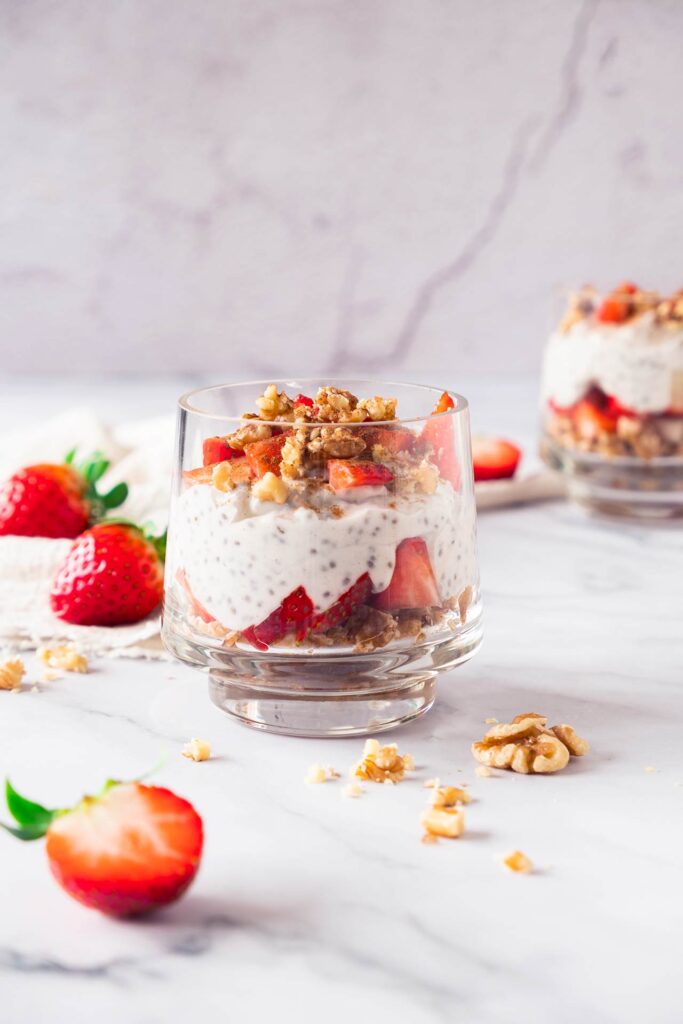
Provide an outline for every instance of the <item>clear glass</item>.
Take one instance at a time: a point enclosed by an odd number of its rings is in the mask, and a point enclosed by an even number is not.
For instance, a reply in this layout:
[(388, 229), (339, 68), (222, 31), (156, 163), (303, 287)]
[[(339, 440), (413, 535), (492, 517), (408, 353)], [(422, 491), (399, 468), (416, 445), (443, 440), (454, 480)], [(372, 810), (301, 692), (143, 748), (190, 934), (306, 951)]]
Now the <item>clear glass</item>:
[(683, 292), (667, 298), (625, 284), (609, 294), (586, 288), (571, 294), (558, 327), (551, 334), (545, 350), (542, 391), (542, 430), (541, 453), (546, 463), (566, 477), (570, 497), (593, 512), (635, 519), (674, 519), (683, 517)]
[(182, 660), (209, 670), (211, 698), (221, 709), (248, 725), (277, 732), (313, 736), (365, 734), (393, 727), (426, 711), (434, 701), (437, 675), (471, 658), (481, 642), (481, 604), (476, 549), (476, 520), (467, 400), (453, 393), (454, 409), (430, 416), (442, 393), (436, 388), (363, 380), (289, 380), (273, 382), (278, 393), (309, 398), (328, 385), (363, 399), (379, 396), (397, 399), (397, 419), (369, 420), (387, 413), (377, 401), (355, 409), (352, 399), (329, 396), (353, 422), (320, 422), (332, 407), (324, 402), (307, 413), (311, 421), (277, 419), (276, 412), (293, 415), (278, 398), (260, 412), (269, 419), (244, 418), (271, 382), (224, 385), (192, 392), (179, 400), (177, 462), (170, 515), (162, 637), (169, 651)]

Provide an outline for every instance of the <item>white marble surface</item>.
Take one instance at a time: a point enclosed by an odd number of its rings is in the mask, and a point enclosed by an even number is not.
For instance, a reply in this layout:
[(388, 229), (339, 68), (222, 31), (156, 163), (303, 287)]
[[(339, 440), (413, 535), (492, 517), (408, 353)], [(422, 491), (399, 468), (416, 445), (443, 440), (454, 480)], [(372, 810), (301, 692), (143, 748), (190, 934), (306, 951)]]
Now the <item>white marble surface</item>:
[(550, 314), (552, 288), (593, 278), (609, 287), (626, 276), (650, 287), (680, 286), (676, 261), (683, 190), (682, 150), (677, 104), (683, 85), (680, 51), (683, 11), (680, 0), (210, 0), (84, 2), (78, 0), (6, 0), (0, 6), (0, 188), (0, 349), (5, 369), (184, 370), (240, 364), (249, 377), (270, 376), (287, 348), (289, 370), (382, 372), (389, 362), (405, 377), (440, 369), (516, 371), (535, 367)]
[[(340, 798), (341, 783), (308, 788), (302, 779), (311, 761), (329, 762), (343, 770), (358, 756), (360, 741), (317, 742), (260, 736), (230, 723), (208, 704), (204, 675), (178, 665), (97, 662), (93, 672), (18, 694), (0, 694), (0, 775), (10, 774), (17, 788), (48, 803), (66, 803), (109, 776), (131, 777), (168, 755), (156, 778), (191, 799), (206, 820), (205, 858), (196, 883), (182, 902), (148, 921), (115, 922), (79, 907), (49, 877), (41, 843), (26, 845), (0, 835), (0, 1020), (158, 1024), (172, 1020), (347, 1022), (382, 1019), (404, 1024), (543, 1022), (606, 1024), (678, 1024), (681, 1018), (683, 735), (681, 592), (683, 553), (680, 530), (627, 527), (592, 521), (563, 503), (483, 514), (480, 520), (480, 551), (486, 607), (486, 639), (477, 658), (442, 681), (436, 709), (394, 737), (419, 765), (414, 779), (394, 788), (374, 787), (356, 802)], [(573, 724), (592, 742), (592, 753), (557, 777), (475, 777), (469, 747), (489, 716), (504, 718), (530, 709)], [(432, 776), (472, 783), (465, 838), (431, 847), (420, 845), (417, 819), (427, 797), (421, 782)], [(471, 381), (480, 425), (500, 430), (518, 409), (519, 436), (531, 437), (533, 385), (493, 388)], [(499, 856), (518, 846), (532, 858), (538, 870), (529, 877), (510, 875), (500, 865)], [(190, 734), (209, 738), (217, 756), (209, 763), (193, 764), (179, 755)], [(117, 400), (101, 398), (121, 410), (135, 401), (120, 385)]]

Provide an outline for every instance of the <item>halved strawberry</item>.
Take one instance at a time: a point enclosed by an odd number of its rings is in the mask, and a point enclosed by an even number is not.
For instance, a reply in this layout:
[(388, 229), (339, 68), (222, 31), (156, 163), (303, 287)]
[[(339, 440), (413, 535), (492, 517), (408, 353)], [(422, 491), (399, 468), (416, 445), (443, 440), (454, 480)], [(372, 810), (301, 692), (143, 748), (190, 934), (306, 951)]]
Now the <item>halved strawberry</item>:
[(440, 604), (439, 590), (431, 564), (426, 543), (422, 538), (408, 538), (401, 542), (396, 549), (396, 561), (391, 581), (386, 589), (372, 596), (372, 604), (379, 609), (387, 611), (409, 608), (418, 608), (435, 606)]
[(130, 522), (104, 522), (92, 527), (75, 540), (55, 576), (50, 593), (50, 604), (53, 612), (64, 621), (80, 625), (113, 626), (138, 622), (159, 606), (163, 591), (163, 564), (165, 556), (166, 536), (152, 537)]
[(176, 580), (181, 587), (185, 592), (187, 597), (191, 613), (200, 618), (206, 623), (217, 621), (204, 607), (198, 600), (194, 594), (188, 581), (186, 573), (184, 569), (178, 569), (176, 573)]
[(509, 478), (514, 475), (521, 457), (521, 450), (511, 442), (503, 439), (479, 436), (472, 439), (474, 477), (475, 481)]
[(256, 648), (263, 651), (268, 649), (269, 645), (281, 639), (288, 633), (294, 631), (296, 639), (300, 641), (304, 639), (313, 619), (314, 605), (304, 588), (300, 585), (284, 599), (278, 608), (259, 624), (250, 626), (242, 632), (243, 637)]
[(47, 836), (46, 851), (50, 868), (57, 881), (68, 894), (85, 905), (112, 916), (130, 916), (147, 912), (175, 901), (185, 892), (197, 873), (203, 848), (203, 821), (189, 802), (165, 788), (110, 780), (99, 795), (85, 797), (72, 809), (49, 810), (20, 796), (7, 780), (6, 795), (8, 808), (18, 825), (2, 827), (24, 841)]
[[(460, 471), (455, 449), (454, 426), (450, 417), (443, 417), (439, 419), (431, 419), (427, 420), (421, 433), (421, 438), (433, 448), (432, 460), (439, 469), (441, 476), (452, 484), (455, 489), (459, 489), (461, 480)], [(432, 413), (432, 417), (436, 417), (455, 408), (455, 402), (448, 393), (444, 390)]]
[(280, 477), (281, 452), (289, 433), (288, 432), (264, 440), (250, 443), (245, 446), (244, 452), (253, 473), (259, 478), (263, 477), (267, 472), (271, 472)]
[(339, 625), (348, 619), (356, 607), (366, 603), (372, 590), (372, 584), (370, 575), (366, 572), (328, 608), (314, 617), (310, 630), (311, 634), (325, 631)]
[(337, 459), (331, 459), (328, 463), (329, 481), (330, 487), (335, 491), (364, 486), (375, 486), (388, 484), (395, 478), (391, 470), (381, 464), (367, 461), (353, 461)]
[(237, 449), (232, 448), (225, 437), (218, 436), (208, 438), (203, 441), (203, 465), (206, 466), (215, 464), (222, 461), (230, 460), (244, 457), (244, 453)]
[(64, 464), (38, 464), (21, 469), (0, 486), (0, 535), (38, 536), (52, 538), (75, 538), (92, 523), (123, 503), (127, 497), (128, 489), (126, 483), (119, 483), (103, 496), (97, 492), (96, 484), (110, 465), (98, 452), (77, 466), (73, 464), (75, 451), (68, 454)]

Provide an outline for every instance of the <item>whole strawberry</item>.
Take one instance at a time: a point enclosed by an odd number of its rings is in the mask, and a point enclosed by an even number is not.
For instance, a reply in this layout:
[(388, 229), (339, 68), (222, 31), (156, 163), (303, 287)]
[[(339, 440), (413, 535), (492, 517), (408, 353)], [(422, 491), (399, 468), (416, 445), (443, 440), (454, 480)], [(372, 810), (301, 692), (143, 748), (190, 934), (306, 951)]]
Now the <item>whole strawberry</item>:
[(0, 486), (0, 535), (36, 536), (54, 538), (75, 538), (92, 523), (123, 503), (128, 493), (127, 485), (121, 482), (104, 495), (97, 493), (96, 484), (109, 466), (109, 462), (97, 453), (77, 467), (73, 463), (75, 452), (70, 452), (63, 464), (39, 464), (21, 469)]
[(50, 601), (53, 612), (66, 622), (81, 625), (113, 626), (137, 622), (152, 612), (160, 603), (163, 592), (163, 564), (165, 556), (166, 536), (152, 538), (134, 524), (122, 521), (112, 521), (98, 524), (87, 530), (76, 539), (57, 572), (50, 593)]
[(202, 820), (189, 802), (165, 788), (109, 780), (99, 795), (84, 797), (74, 808), (51, 810), (25, 799), (14, 790), (8, 780), (6, 784), (7, 806), (17, 825), (3, 827), (21, 840), (32, 840), (47, 836), (46, 851), (51, 871), (64, 890), (75, 899), (89, 907), (114, 916), (138, 915), (168, 904), (179, 898), (194, 879), (199, 866), (203, 844)]

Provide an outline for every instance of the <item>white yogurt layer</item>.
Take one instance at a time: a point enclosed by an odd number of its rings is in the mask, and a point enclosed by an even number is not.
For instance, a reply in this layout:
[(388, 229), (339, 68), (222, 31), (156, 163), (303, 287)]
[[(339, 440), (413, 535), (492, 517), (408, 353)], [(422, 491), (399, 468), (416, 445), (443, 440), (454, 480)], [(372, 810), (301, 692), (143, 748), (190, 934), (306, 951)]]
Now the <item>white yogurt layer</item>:
[(648, 313), (622, 325), (601, 325), (585, 320), (578, 322), (565, 333), (556, 332), (551, 335), (545, 352), (543, 374), (543, 395), (545, 400), (553, 400), (558, 406), (569, 406), (580, 400), (590, 387), (597, 386), (628, 408), (641, 413), (660, 413), (680, 402), (680, 393), (683, 388), (683, 330), (673, 330), (656, 325), (652, 314)]
[(465, 499), (442, 481), (434, 494), (391, 499), (384, 488), (369, 488), (362, 502), (333, 499), (345, 514), (337, 517), (308, 509), (257, 501), (243, 485), (226, 494), (208, 485), (195, 485), (182, 492), (174, 509), (168, 563), (168, 577), (171, 581), (182, 567), (194, 595), (207, 611), (227, 628), (240, 630), (264, 620), (296, 586), (304, 586), (318, 612), (328, 607), (364, 573), (369, 572), (375, 592), (387, 588), (394, 570), (396, 545), (408, 537), (422, 537), (426, 542), (442, 600), (457, 596), (466, 585), (478, 582), (475, 549), (475, 507), (473, 497)]

